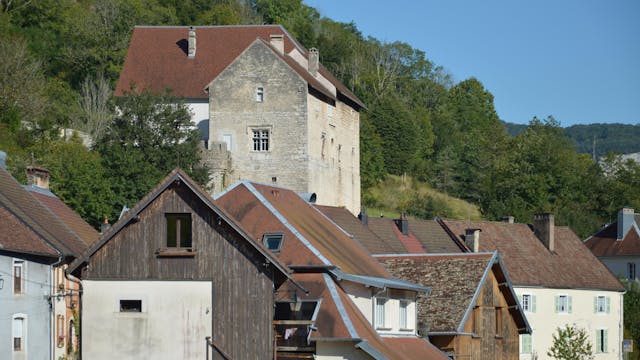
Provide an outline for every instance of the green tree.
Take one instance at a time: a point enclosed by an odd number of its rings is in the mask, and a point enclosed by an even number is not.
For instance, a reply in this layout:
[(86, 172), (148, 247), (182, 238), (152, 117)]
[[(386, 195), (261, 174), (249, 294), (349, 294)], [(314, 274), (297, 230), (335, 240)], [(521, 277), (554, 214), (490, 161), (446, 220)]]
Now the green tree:
[(556, 359), (567, 360), (582, 360), (593, 359), (593, 354), (590, 340), (585, 330), (572, 325), (565, 325), (565, 328), (557, 328), (556, 333), (553, 334), (553, 342), (552, 346), (548, 351), (546, 355)]
[(104, 167), (108, 170), (108, 177), (117, 207), (133, 205), (145, 195), (165, 176), (176, 167), (182, 168), (201, 184), (206, 184), (208, 177), (207, 169), (200, 166), (199, 133), (192, 125), (187, 107), (179, 100), (168, 95), (156, 95), (144, 90), (141, 94), (132, 93), (116, 99), (117, 113), (111, 127), (105, 133), (95, 146), (95, 150), (100, 153)]
[(627, 290), (624, 296), (624, 326), (629, 335), (631, 335), (635, 345), (634, 345), (636, 356), (637, 358), (637, 344), (640, 344), (640, 287), (636, 281), (624, 281), (624, 284)]

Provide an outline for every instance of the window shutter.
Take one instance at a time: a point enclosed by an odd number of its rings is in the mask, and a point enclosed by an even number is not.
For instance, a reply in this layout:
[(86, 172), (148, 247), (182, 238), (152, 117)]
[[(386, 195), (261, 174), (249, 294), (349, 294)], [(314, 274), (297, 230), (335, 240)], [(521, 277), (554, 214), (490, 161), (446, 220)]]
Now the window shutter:
[(606, 313), (609, 314), (610, 312), (610, 297), (606, 297), (605, 299), (606, 305)]
[(523, 334), (522, 337), (522, 347), (520, 352), (526, 354), (530, 354), (532, 351), (532, 338), (530, 334)]
[(531, 301), (531, 312), (535, 313), (536, 311), (536, 297), (533, 293), (530, 297)]
[(558, 313), (560, 309), (559, 298), (559, 296), (555, 296), (555, 312)]
[(567, 296), (568, 310), (567, 308), (568, 312), (567, 310), (568, 313), (572, 313), (572, 296)]
[(521, 306), (522, 308), (522, 300), (523, 302), (522, 298), (523, 299), (522, 295), (518, 295), (517, 294), (519, 303)]
[(595, 296), (594, 299), (594, 313), (597, 313), (598, 311), (598, 296)]
[(603, 336), (603, 340), (602, 338), (603, 344), (603, 352), (608, 352), (608, 330), (603, 330), (602, 334)]
[(601, 351), (601, 345), (600, 347), (601, 341), (601, 330), (596, 330), (596, 353), (600, 353)]

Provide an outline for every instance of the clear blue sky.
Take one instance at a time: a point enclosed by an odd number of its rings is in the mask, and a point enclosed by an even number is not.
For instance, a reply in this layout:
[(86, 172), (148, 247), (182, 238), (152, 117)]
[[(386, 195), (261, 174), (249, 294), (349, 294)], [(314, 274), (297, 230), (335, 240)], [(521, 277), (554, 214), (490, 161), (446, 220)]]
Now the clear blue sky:
[(340, 22), (354, 22), (363, 34), (386, 42), (401, 41), (426, 52), (427, 58), (448, 70), (457, 82), (470, 77), (477, 77), (494, 96), (496, 110), (504, 121), (526, 124), (534, 115), (541, 118), (551, 114), (563, 125), (615, 122), (640, 125), (640, 0), (541, 0), (531, 1), (497, 0), (304, 0), (305, 3), (318, 9), (321, 15)]

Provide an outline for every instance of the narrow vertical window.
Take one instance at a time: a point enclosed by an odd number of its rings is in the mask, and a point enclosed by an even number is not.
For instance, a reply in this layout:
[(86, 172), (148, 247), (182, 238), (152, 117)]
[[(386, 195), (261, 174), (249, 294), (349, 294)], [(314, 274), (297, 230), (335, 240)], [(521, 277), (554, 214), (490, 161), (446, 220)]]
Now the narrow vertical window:
[(166, 222), (166, 244), (167, 248), (192, 248), (191, 219), (191, 214), (165, 214)]
[(63, 315), (57, 315), (56, 322), (57, 347), (60, 348), (64, 347), (65, 329), (64, 330), (65, 320)]
[(400, 303), (400, 323), (399, 325), (400, 329), (408, 329), (408, 308), (409, 302), (405, 300), (400, 300), (399, 305)]
[(598, 329), (596, 332), (596, 353), (606, 353), (608, 350), (608, 330), (606, 329)]
[(530, 311), (531, 307), (531, 296), (528, 294), (523, 294), (521, 298), (522, 298), (522, 307), (524, 311)]
[(256, 90), (256, 101), (259, 102), (264, 102), (264, 91), (263, 87), (257, 87)]
[(24, 291), (24, 261), (20, 260), (13, 260), (13, 281), (14, 285), (13, 289), (14, 294), (22, 294)]
[(375, 315), (375, 322), (376, 328), (385, 328), (385, 307), (387, 300), (387, 299), (380, 298), (376, 298)]
[(628, 267), (627, 265), (628, 271), (628, 279), (631, 280), (635, 280), (636, 278), (636, 268), (635, 263), (628, 263)]
[(264, 152), (269, 151), (269, 130), (263, 129), (255, 129), (252, 131), (253, 135), (253, 150), (255, 151)]
[(13, 350), (15, 352), (19, 352), (25, 350), (24, 318), (22, 317), (14, 317), (12, 322)]
[(502, 315), (502, 308), (496, 307), (494, 311), (495, 317), (494, 323), (495, 325), (495, 336), (497, 337), (501, 337), (502, 335), (503, 322)]

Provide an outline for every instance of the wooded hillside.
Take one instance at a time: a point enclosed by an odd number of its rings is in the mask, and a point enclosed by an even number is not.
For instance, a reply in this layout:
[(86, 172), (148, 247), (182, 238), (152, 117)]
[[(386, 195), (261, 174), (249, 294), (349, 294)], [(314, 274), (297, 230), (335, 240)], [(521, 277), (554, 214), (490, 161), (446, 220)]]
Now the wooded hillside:
[[(127, 103), (118, 99), (131, 112), (114, 113), (111, 92), (120, 72), (133, 25), (208, 25), (280, 23), (307, 48), (318, 47), (322, 63), (368, 105), (361, 113), (361, 172), (365, 206), (368, 198), (366, 189), (384, 180), (388, 174), (409, 176), (425, 182), (438, 191), (477, 204), (486, 219), (498, 219), (507, 213), (526, 223), (536, 211), (555, 212), (558, 225), (569, 225), (584, 237), (611, 219), (620, 205), (640, 206), (639, 167), (614, 164), (613, 177), (606, 178), (588, 155), (580, 154), (554, 118), (532, 119), (529, 128), (512, 138), (495, 112), (492, 96), (479, 79), (471, 78), (455, 83), (445, 69), (426, 58), (425, 52), (400, 41), (387, 43), (362, 35), (355, 24), (340, 23), (323, 17), (300, 0), (16, 0), (0, 2), (0, 115), (0, 148), (9, 153), (9, 167), (18, 178), (31, 161), (51, 167), (56, 191), (90, 222), (97, 225), (104, 214), (113, 219), (123, 205), (131, 205), (174, 166), (179, 165), (204, 180), (207, 170), (198, 168), (194, 142), (168, 141), (145, 130), (143, 125), (127, 128), (133, 118), (170, 124), (175, 131), (184, 120), (184, 108), (156, 109), (147, 103), (160, 100), (147, 93)], [(96, 145), (88, 151), (76, 141), (65, 145), (58, 140), (59, 128), (71, 127), (90, 133)], [(192, 134), (173, 131), (171, 139), (193, 139)], [(403, 210), (419, 214), (428, 212), (405, 205)], [(127, 187), (125, 183), (136, 183), (135, 189)], [(421, 204), (418, 200), (406, 204)]]

